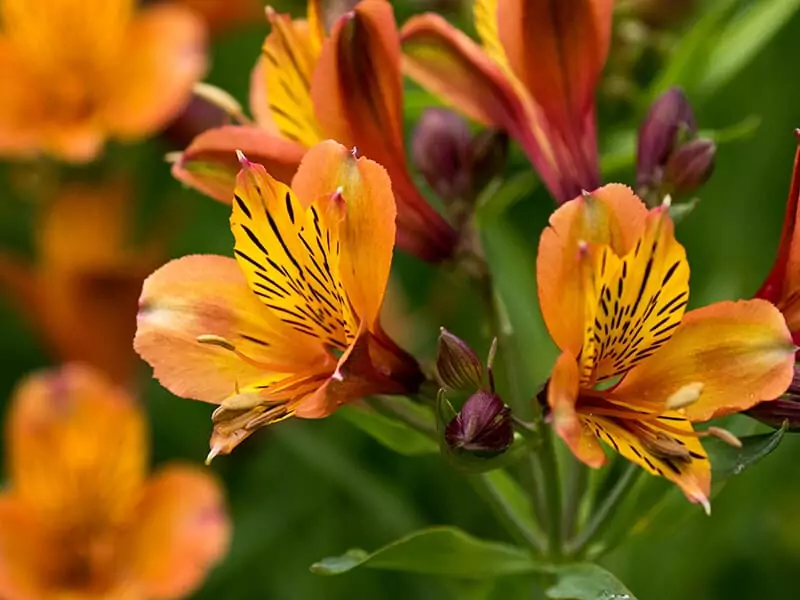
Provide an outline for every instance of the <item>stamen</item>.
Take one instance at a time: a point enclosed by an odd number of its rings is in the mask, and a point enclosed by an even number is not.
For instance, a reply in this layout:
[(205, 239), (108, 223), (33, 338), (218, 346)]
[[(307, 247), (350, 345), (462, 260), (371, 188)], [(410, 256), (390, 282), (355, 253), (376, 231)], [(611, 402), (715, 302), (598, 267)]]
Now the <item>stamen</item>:
[(667, 195), (665, 195), (662, 201), (662, 206), (666, 209), (670, 208), (672, 200), (671, 201), (671, 197), (668, 193)]
[(220, 454), (223, 448), (220, 444), (215, 444), (211, 449), (207, 456), (205, 460), (205, 465), (208, 466), (210, 465), (214, 458)]
[(220, 347), (232, 352), (236, 352), (235, 346), (223, 337), (212, 334), (204, 334), (196, 337), (197, 343), (212, 345)]
[(698, 401), (704, 386), (703, 382), (694, 382), (685, 385), (680, 388), (669, 397), (666, 402), (666, 407), (670, 410), (675, 410), (684, 408)]
[(732, 433), (722, 428), (712, 426), (705, 430), (705, 433), (710, 436), (718, 438), (730, 446), (737, 448), (742, 448), (742, 441)]

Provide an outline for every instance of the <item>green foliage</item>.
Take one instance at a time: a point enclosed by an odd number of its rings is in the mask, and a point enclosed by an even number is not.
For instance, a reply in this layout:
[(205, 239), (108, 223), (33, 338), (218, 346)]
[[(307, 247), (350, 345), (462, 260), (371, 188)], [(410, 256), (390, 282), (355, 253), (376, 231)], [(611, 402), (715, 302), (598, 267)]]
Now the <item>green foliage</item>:
[(756, 435), (740, 438), (742, 448), (733, 447), (719, 439), (708, 440), (704, 445), (708, 453), (712, 466), (712, 474), (714, 481), (718, 482), (732, 476), (739, 475), (777, 449), (786, 431), (785, 426), (770, 433)]
[(585, 563), (579, 563), (556, 568), (557, 583), (546, 590), (547, 597), (559, 600), (636, 600), (632, 593), (613, 575), (597, 565)]

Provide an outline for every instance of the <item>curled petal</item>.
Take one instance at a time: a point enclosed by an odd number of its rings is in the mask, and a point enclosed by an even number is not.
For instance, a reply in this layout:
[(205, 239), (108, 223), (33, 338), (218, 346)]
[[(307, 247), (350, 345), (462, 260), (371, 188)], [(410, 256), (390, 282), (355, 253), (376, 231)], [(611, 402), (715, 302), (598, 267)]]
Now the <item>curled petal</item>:
[(688, 312), (668, 343), (629, 373), (614, 391), (615, 396), (628, 402), (664, 406), (669, 398), (686, 386), (702, 383), (702, 390), (697, 401), (685, 408), (685, 415), (693, 421), (703, 421), (719, 416), (748, 409), (760, 401), (776, 398), (786, 390), (793, 378), (795, 348), (782, 316), (774, 306), (762, 300), (722, 302)]
[(327, 362), (327, 354), (317, 340), (298, 334), (274, 317), (250, 290), (243, 274), (233, 259), (214, 256), (189, 256), (167, 263), (145, 281), (140, 300), (140, 309), (134, 348), (153, 367), (155, 377), (168, 389), (177, 395), (215, 403), (236, 394), (236, 390), (270, 383), (307, 366)]
[(370, 329), (377, 321), (388, 281), (394, 245), (396, 208), (389, 176), (380, 165), (364, 157), (356, 158), (342, 145), (328, 140), (311, 149), (304, 158), (291, 185), (304, 205), (320, 198), (340, 194), (344, 202), (344, 217), (339, 226), (339, 238), (342, 244), (339, 272), (355, 311)]
[(402, 124), (403, 116), (399, 37), (390, 4), (379, 0), (363, 0), (350, 12), (340, 18), (323, 47), (314, 75), (312, 93), (317, 116), (325, 134), (384, 166), (391, 176), (398, 207), (398, 245), (426, 260), (443, 260), (451, 255), (456, 241), (455, 232), (426, 201), (414, 184), (406, 166)]
[(615, 254), (622, 256), (631, 250), (643, 231), (647, 211), (644, 205), (629, 188), (618, 184), (610, 184), (564, 204), (550, 216), (550, 226), (542, 232), (537, 259), (537, 280), (540, 305), (545, 322), (553, 339), (562, 350), (569, 350), (575, 355), (579, 354), (584, 337), (585, 301), (582, 289), (582, 275), (577, 267), (582, 244), (608, 245)]
[(209, 130), (197, 136), (172, 167), (172, 173), (179, 181), (213, 198), (228, 203), (232, 202), (236, 176), (240, 167), (235, 150), (240, 150), (252, 160), (264, 165), (272, 176), (281, 181), (288, 183), (292, 178), (306, 150), (304, 146), (288, 140), (261, 128), (241, 126), (227, 126)]
[(136, 508), (136, 516), (130, 529), (126, 559), (130, 575), (137, 587), (144, 591), (145, 597), (160, 600), (184, 598), (200, 585), (209, 571), (226, 554), (230, 536), (230, 524), (220, 486), (208, 473), (189, 466), (169, 465), (146, 483), (142, 499)]
[(119, 78), (120, 85), (114, 89), (105, 108), (104, 116), (111, 131), (119, 136), (138, 138), (149, 134), (164, 125), (188, 103), (193, 85), (206, 71), (205, 44), (205, 29), (201, 20), (191, 11), (179, 6), (159, 5), (144, 9), (133, 19), (124, 46), (131, 51), (125, 52), (121, 66), (126, 76)]
[(24, 381), (15, 392), (7, 427), (10, 450), (9, 470), (15, 493), (56, 531), (67, 531), (75, 527), (112, 528), (124, 523), (135, 503), (145, 476), (147, 453), (143, 416), (131, 398), (94, 370), (73, 363), (58, 370), (35, 374)]

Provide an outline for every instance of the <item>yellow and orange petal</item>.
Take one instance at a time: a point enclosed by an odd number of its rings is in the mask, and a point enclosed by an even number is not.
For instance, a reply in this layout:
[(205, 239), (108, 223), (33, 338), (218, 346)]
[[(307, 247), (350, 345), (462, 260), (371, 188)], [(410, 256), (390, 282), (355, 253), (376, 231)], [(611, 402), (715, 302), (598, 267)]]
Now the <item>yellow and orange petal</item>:
[(542, 232), (537, 259), (537, 277), (540, 307), (548, 329), (553, 339), (562, 350), (568, 350), (577, 356), (580, 352), (584, 337), (585, 301), (582, 291), (582, 281), (577, 268), (581, 257), (581, 244), (586, 243), (599, 246), (606, 245), (618, 256), (623, 256), (630, 251), (643, 231), (647, 210), (644, 205), (629, 188), (618, 184), (609, 184), (563, 205), (551, 215), (549, 227)]
[(213, 567), (220, 561), (227, 551), (230, 538), (230, 524), (221, 487), (210, 474), (190, 466), (169, 465), (150, 479), (146, 484), (127, 533), (126, 546), (123, 550), (128, 576), (144, 598), (163, 600), (185, 598), (199, 586)]
[(145, 477), (148, 451), (142, 414), (129, 396), (96, 371), (73, 363), (58, 370), (34, 375), (23, 381), (15, 392), (6, 426), (9, 444), (8, 467), (12, 493), (55, 532), (66, 531), (78, 527), (88, 527), (101, 530), (121, 526), (127, 521), (138, 499)]
[(663, 407), (669, 398), (684, 386), (701, 382), (702, 388), (697, 401), (684, 409), (686, 416), (693, 421), (704, 421), (711, 418), (745, 410), (759, 402), (779, 397), (788, 387), (793, 377), (795, 347), (781, 313), (771, 304), (762, 300), (721, 302), (686, 313), (669, 342), (653, 356), (640, 364), (628, 374), (614, 391), (616, 397), (650, 406)]

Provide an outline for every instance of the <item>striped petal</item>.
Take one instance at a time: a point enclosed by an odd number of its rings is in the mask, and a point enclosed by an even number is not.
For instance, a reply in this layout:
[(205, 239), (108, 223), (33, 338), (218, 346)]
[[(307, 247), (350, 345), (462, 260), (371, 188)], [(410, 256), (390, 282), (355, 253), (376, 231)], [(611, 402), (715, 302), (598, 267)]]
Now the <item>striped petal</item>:
[(681, 389), (698, 383), (702, 385), (698, 400), (684, 409), (687, 417), (696, 422), (748, 409), (760, 401), (777, 398), (787, 389), (793, 377), (795, 348), (781, 313), (772, 305), (762, 299), (736, 302), (721, 302), (686, 313), (670, 341), (655, 354), (632, 370), (614, 391), (614, 395), (631, 403), (662, 407)]

